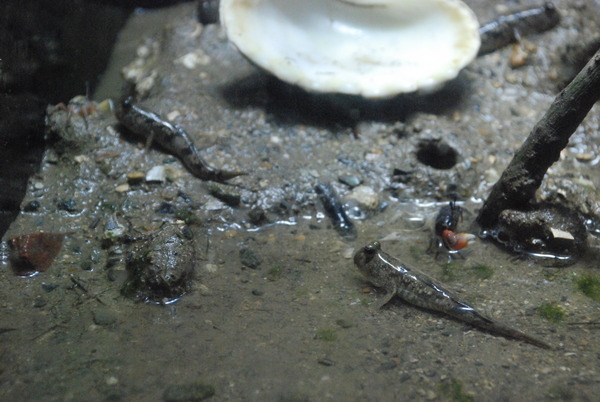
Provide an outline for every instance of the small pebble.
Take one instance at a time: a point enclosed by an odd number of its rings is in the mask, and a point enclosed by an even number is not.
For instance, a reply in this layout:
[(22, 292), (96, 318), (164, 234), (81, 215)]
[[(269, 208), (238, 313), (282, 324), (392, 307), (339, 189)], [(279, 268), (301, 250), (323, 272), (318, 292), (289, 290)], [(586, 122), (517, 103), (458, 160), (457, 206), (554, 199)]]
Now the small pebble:
[(214, 273), (217, 272), (218, 268), (218, 265), (210, 263), (206, 263), (208, 264), (205, 264), (205, 270), (210, 273)]
[(107, 378), (106, 379), (106, 384), (109, 385), (117, 385), (119, 381), (118, 380), (116, 377), (112, 376), (111, 376)]
[(318, 363), (324, 366), (328, 366), (327, 367), (335, 365), (334, 364), (334, 362), (330, 359), (323, 357), (325, 358), (320, 358), (318, 361)]
[(172, 122), (173, 121), (182, 115), (181, 114), (178, 110), (174, 110), (170, 112), (166, 114), (166, 116), (168, 120)]
[(33, 212), (37, 211), (40, 207), (41, 206), (39, 202), (35, 200), (28, 203), (23, 207), (23, 211), (26, 212)]
[(146, 181), (149, 182), (164, 182), (166, 179), (166, 173), (165, 168), (163, 165), (159, 165), (151, 168), (146, 174)]
[(145, 174), (142, 172), (138, 171), (135, 171), (127, 173), (127, 178), (128, 182), (133, 183), (138, 183), (145, 179)]
[(75, 200), (71, 199), (63, 201), (62, 201), (57, 204), (57, 206), (59, 210), (63, 210), (70, 213), (74, 213), (78, 211), (77, 205)]
[(50, 292), (56, 289), (60, 285), (54, 284), (50, 284), (42, 283), (42, 285), (41, 286), (44, 291), (49, 292)]
[(160, 214), (175, 214), (176, 210), (172, 203), (166, 202), (161, 202), (160, 206), (154, 211)]
[(343, 175), (338, 177), (338, 180), (342, 183), (347, 185), (352, 188), (359, 186), (362, 182), (362, 181), (359, 177), (352, 175)]
[(130, 189), (130, 185), (127, 183), (123, 183), (125, 184), (117, 185), (119, 186), (115, 187), (115, 191), (119, 193), (124, 193), (129, 191)]
[(93, 320), (96, 325), (103, 326), (108, 326), (112, 325), (117, 322), (117, 317), (112, 310), (105, 309), (98, 309), (93, 312)]
[(115, 214), (109, 216), (103, 229), (103, 234), (105, 239), (113, 239), (121, 237), (125, 232), (126, 228), (118, 220)]
[(293, 237), (294, 242), (295, 241), (305, 241), (306, 237), (304, 234), (299, 234)]
[(370, 210), (374, 210), (379, 204), (379, 198), (376, 192), (370, 187), (364, 185), (360, 185), (352, 190), (345, 198), (355, 200), (362, 207)]
[(513, 50), (510, 57), (510, 63), (512, 68), (517, 68), (523, 66), (527, 61), (529, 55), (528, 54), (522, 47), (520, 44), (516, 44), (514, 45), (513, 46)]
[(245, 247), (245, 248), (240, 249), (239, 254), (242, 265), (252, 269), (256, 269), (262, 264), (262, 260), (256, 252), (249, 248)]
[(594, 159), (594, 155), (591, 153), (579, 153), (581, 154), (576, 154), (575, 157), (578, 161), (583, 162), (588, 162)]
[(205, 66), (210, 64), (211, 58), (202, 51), (198, 49), (198, 50), (188, 53), (178, 58), (175, 62), (182, 65), (186, 68), (192, 70), (199, 66)]
[(76, 162), (81, 163), (88, 162), (91, 160), (85, 155), (78, 155), (73, 158)]
[(234, 238), (238, 235), (238, 231), (234, 229), (231, 229), (225, 232), (225, 237), (230, 239)]
[(256, 207), (251, 209), (248, 213), (248, 217), (250, 222), (255, 225), (258, 225), (266, 221), (266, 216), (265, 212), (262, 208), (258, 207)]
[(485, 180), (485, 181), (489, 183), (494, 183), (498, 181), (500, 177), (500, 176), (496, 169), (490, 168), (491, 169), (487, 169), (484, 174)]
[(342, 257), (346, 259), (352, 259), (355, 253), (354, 250), (354, 248), (350, 247), (348, 248), (346, 248), (342, 253)]
[(338, 319), (337, 321), (336, 319), (336, 324), (345, 329), (351, 328), (353, 325), (354, 324), (350, 321), (345, 319)]
[(265, 293), (263, 291), (258, 289), (254, 289), (253, 291), (252, 289), (252, 294), (256, 296), (261, 296)]

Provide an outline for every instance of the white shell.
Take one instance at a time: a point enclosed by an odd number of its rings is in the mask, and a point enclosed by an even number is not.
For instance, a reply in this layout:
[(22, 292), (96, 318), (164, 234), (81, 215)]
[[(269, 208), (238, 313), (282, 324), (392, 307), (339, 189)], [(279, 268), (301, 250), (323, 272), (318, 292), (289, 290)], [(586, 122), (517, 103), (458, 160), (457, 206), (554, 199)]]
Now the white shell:
[(353, 94), (371, 98), (389, 97), (400, 93), (435, 89), (443, 82), (455, 78), (460, 70), (475, 58), (480, 44), (477, 19), (472, 11), (460, 0), (221, 0), (220, 17), (228, 37), (250, 60), (284, 81), (298, 85), (310, 91)]

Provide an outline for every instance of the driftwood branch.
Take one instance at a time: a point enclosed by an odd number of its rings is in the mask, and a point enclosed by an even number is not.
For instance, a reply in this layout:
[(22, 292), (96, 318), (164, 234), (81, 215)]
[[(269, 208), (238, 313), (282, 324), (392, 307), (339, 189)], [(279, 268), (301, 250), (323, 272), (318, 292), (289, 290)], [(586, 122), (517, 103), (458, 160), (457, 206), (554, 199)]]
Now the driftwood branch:
[(594, 104), (600, 97), (600, 51), (599, 49), (582, 70), (571, 82), (555, 99), (542, 119), (536, 124), (528, 137), (503, 173), (500, 179), (493, 187), (491, 192), (480, 211), (476, 221), (484, 229), (493, 227), (502, 211), (508, 209), (526, 209), (530, 206), (548, 168), (559, 159), (561, 150), (567, 145), (570, 137), (575, 131)]

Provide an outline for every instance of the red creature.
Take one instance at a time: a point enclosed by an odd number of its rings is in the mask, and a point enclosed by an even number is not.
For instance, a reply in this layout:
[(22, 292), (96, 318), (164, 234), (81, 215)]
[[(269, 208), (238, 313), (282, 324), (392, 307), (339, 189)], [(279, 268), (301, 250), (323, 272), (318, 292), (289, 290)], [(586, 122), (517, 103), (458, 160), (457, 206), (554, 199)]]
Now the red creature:
[[(463, 208), (457, 206), (455, 202), (451, 201), (448, 205), (446, 205), (441, 208), (435, 221), (435, 235), (437, 239), (437, 243), (438, 249), (443, 246), (451, 253), (456, 253), (457, 251), (466, 247), (475, 239), (474, 235), (467, 233), (456, 233), (456, 231), (459, 221), (462, 221), (463, 215)], [(436, 249), (436, 258), (438, 253)]]

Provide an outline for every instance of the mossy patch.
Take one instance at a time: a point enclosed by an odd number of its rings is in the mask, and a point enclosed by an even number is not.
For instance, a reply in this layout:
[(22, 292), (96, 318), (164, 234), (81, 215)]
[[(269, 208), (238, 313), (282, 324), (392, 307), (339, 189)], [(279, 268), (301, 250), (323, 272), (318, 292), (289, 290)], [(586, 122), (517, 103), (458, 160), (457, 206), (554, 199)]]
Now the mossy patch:
[(551, 387), (548, 391), (546, 395), (548, 399), (552, 400), (569, 401), (574, 399), (574, 395), (572, 390), (568, 386), (560, 385), (556, 385)]
[(549, 281), (554, 281), (560, 278), (560, 269), (554, 268), (544, 268), (542, 272), (545, 279)]
[(298, 298), (302, 298), (308, 296), (310, 293), (308, 289), (304, 288), (299, 288), (301, 289), (296, 290), (295, 295)]
[(442, 266), (441, 280), (445, 282), (449, 282), (453, 281), (457, 279), (459, 275), (459, 268), (457, 264), (453, 262), (449, 262)]
[(276, 281), (282, 277), (283, 273), (283, 268), (279, 267), (274, 267), (267, 272), (266, 278), (270, 281)]
[(423, 259), (423, 255), (424, 255), (422, 248), (414, 245), (411, 245), (409, 248), (409, 253), (414, 261), (419, 261)]
[(475, 264), (470, 267), (470, 268), (474, 276), (479, 279), (488, 279), (493, 276), (494, 272), (492, 268), (484, 264)]
[(556, 304), (552, 303), (545, 303), (538, 307), (537, 311), (540, 316), (545, 319), (551, 322), (555, 323), (559, 323), (564, 319), (566, 315), (566, 311), (560, 306)]
[(590, 275), (583, 275), (575, 277), (575, 282), (578, 288), (581, 292), (595, 301), (600, 302), (600, 278)]
[(315, 339), (316, 339), (324, 341), (329, 342), (335, 341), (337, 337), (335, 331), (331, 329), (327, 328), (319, 328), (316, 330)]
[(463, 402), (470, 402), (475, 401), (474, 397), (463, 390), (462, 383), (457, 379), (453, 378), (438, 385), (438, 389), (441, 394), (450, 400), (454, 401)]

